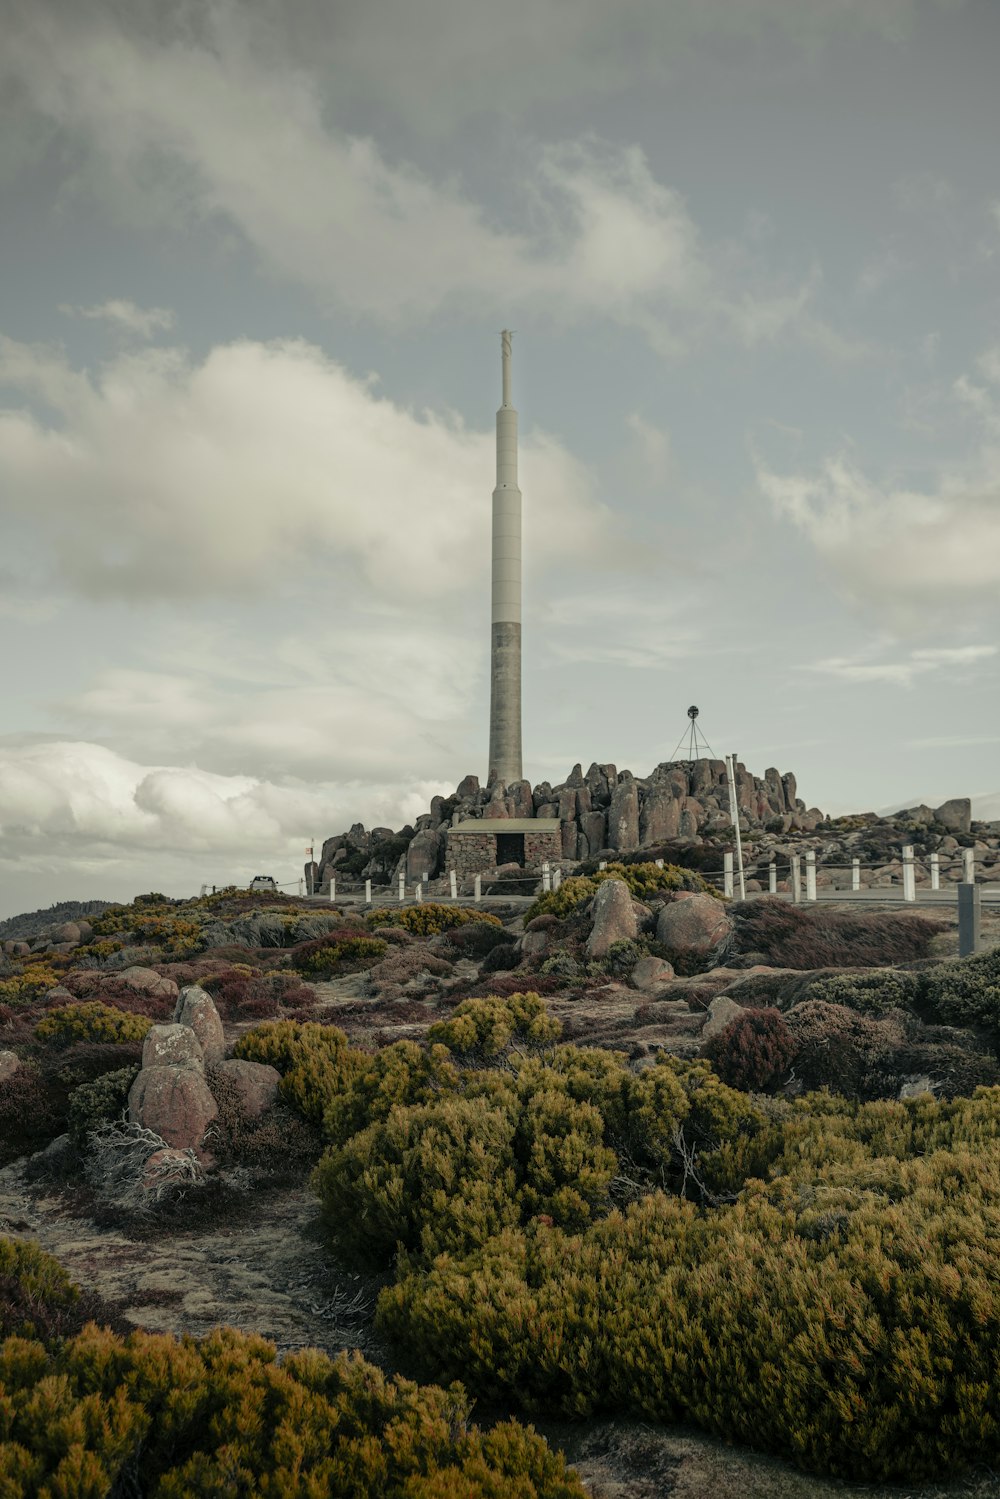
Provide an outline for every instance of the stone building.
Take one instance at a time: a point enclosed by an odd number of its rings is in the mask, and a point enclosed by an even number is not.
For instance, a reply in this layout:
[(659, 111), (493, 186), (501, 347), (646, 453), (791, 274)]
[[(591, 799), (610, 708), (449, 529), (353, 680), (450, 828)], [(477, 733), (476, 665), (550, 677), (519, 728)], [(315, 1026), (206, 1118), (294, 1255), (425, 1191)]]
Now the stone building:
[(468, 819), (447, 830), (445, 868), (456, 872), (460, 878), (490, 873), (501, 865), (517, 864), (528, 871), (537, 872), (545, 861), (554, 862), (562, 858), (562, 839), (561, 824), (555, 819)]

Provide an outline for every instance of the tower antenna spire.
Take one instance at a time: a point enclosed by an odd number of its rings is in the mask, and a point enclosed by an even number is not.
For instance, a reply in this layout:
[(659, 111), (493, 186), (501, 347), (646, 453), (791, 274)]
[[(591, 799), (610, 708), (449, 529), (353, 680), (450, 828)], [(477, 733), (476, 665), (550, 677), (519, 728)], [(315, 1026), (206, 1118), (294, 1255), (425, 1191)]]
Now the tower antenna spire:
[(522, 499), (518, 481), (518, 415), (511, 403), (511, 330), (501, 331), (502, 403), (496, 414), (496, 486), (493, 492), (492, 525), (491, 707), (490, 712), (489, 778), (509, 784), (522, 778), (521, 694), (521, 525)]

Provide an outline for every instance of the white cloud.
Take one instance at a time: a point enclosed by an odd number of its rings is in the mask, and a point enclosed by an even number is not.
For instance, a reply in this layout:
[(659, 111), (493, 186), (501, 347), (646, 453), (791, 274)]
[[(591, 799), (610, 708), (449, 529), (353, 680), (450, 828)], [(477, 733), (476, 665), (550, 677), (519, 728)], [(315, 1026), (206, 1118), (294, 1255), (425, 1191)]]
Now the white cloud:
[(148, 340), (158, 332), (167, 331), (173, 327), (175, 319), (172, 310), (156, 307), (143, 309), (127, 299), (112, 299), (103, 303), (86, 307), (61, 304), (58, 309), (67, 315), (107, 322), (122, 332)]
[(913, 685), (915, 678), (946, 668), (958, 668), (995, 657), (1000, 647), (984, 644), (955, 647), (923, 648), (912, 650), (905, 659), (894, 661), (872, 661), (864, 658), (871, 652), (855, 657), (828, 657), (796, 669), (852, 683), (867, 684), (884, 683), (908, 688)]
[[(63, 581), (92, 597), (141, 599), (269, 590), (295, 571), (340, 566), (347, 575), (328, 583), (343, 588), (345, 605), (363, 583), (366, 600), (417, 601), (475, 591), (482, 580), (467, 558), (488, 556), (489, 499), (494, 465), (494, 435), (469, 429), (453, 415), (402, 409), (305, 342), (242, 342), (214, 349), (198, 364), (177, 348), (121, 353), (94, 375), (73, 370), (59, 351), (0, 340), (0, 382), (14, 388), (21, 400), (56, 413), (49, 421), (25, 408), (0, 411), (0, 476), (11, 516), (47, 536), (55, 570)], [(539, 564), (605, 557), (612, 542), (607, 513), (597, 501), (589, 473), (550, 435), (528, 432), (522, 444), (522, 471), (532, 555)]]
[(152, 865), (159, 856), (210, 855), (215, 858), (284, 859), (301, 865), (303, 844), (364, 818), (368, 825), (398, 825), (426, 810), (431, 795), (446, 789), (437, 782), (327, 782), (319, 785), (283, 784), (242, 775), (220, 776), (192, 766), (139, 764), (97, 743), (49, 741), (32, 744), (0, 744), (0, 824), (6, 860), (59, 847), (65, 855), (109, 864), (124, 855), (147, 854)]
[(217, 6), (207, 13), (208, 36), (196, 41), (193, 30), (166, 40), (138, 39), (107, 19), (83, 25), (33, 9), (9, 38), (9, 60), (39, 113), (72, 135), (131, 206), (140, 202), (170, 220), (209, 216), (236, 227), (272, 270), (350, 308), (386, 320), (425, 320), (447, 306), (478, 307), (502, 294), (506, 304), (561, 318), (604, 316), (641, 329), (657, 349), (671, 354), (707, 333), (723, 333), (752, 346), (799, 332), (834, 358), (855, 357), (860, 347), (818, 320), (810, 309), (816, 282), (814, 270), (790, 288), (773, 289), (748, 274), (734, 245), (705, 245), (681, 195), (655, 178), (640, 147), (611, 148), (591, 139), (534, 148), (517, 184), (522, 229), (505, 228), (455, 180), (436, 181), (410, 161), (394, 159), (371, 138), (336, 128), (316, 73), (256, 44), (254, 27), (235, 6)]

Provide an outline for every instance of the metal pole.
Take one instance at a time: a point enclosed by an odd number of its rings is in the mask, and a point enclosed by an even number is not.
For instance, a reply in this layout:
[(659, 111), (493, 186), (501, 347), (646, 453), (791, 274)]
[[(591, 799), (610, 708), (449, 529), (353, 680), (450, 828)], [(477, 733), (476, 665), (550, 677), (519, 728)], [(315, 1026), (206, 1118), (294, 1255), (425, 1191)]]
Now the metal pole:
[(736, 771), (737, 757), (735, 752), (725, 758), (729, 785), (730, 813), (735, 835), (736, 855), (739, 874), (740, 892), (740, 899), (745, 902), (746, 896), (739, 817), (736, 789)]
[(936, 891), (940, 889), (940, 855), (936, 852), (930, 853), (930, 887), (932, 891)]
[(908, 902), (915, 902), (915, 883), (914, 850), (912, 845), (905, 845), (902, 850), (903, 901)]
[(817, 898), (816, 885), (816, 851), (810, 848), (806, 853), (806, 898), (808, 902), (815, 902)]
[(733, 870), (733, 856), (732, 852), (724, 852), (724, 893), (726, 897), (732, 898), (734, 893)]
[(792, 899), (794, 904), (801, 904), (801, 884), (800, 857), (792, 854), (790, 862), (791, 868), (790, 868), (792, 892)]
[(959, 957), (972, 955), (979, 950), (981, 922), (981, 888), (973, 883), (961, 882), (958, 887), (959, 949)]

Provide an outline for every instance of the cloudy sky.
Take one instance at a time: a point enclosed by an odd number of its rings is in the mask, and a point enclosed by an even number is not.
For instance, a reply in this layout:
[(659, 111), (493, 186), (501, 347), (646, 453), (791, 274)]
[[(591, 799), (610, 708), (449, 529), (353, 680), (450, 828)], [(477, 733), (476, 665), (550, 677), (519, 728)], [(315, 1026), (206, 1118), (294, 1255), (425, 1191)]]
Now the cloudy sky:
[(0, 915), (64, 898), (191, 890), (264, 872), (296, 878), (305, 845), (355, 821), (400, 823), (468, 772), (486, 772), (489, 538), (500, 327), (513, 327), (526, 531), (525, 764), (534, 781), (598, 758), (644, 773), (674, 750), (692, 702), (718, 755), (735, 749), (752, 770), (794, 769), (807, 802), (833, 812), (1000, 791), (997, 602), (1000, 579), (1000, 6), (989, 0), (511, 0), (502, 13), (478, 0), (108, 0), (0, 0), (0, 670)]

